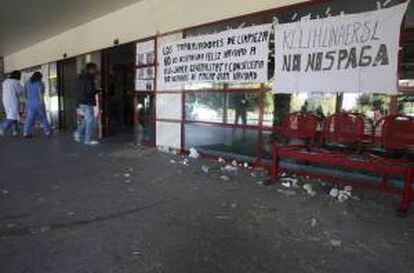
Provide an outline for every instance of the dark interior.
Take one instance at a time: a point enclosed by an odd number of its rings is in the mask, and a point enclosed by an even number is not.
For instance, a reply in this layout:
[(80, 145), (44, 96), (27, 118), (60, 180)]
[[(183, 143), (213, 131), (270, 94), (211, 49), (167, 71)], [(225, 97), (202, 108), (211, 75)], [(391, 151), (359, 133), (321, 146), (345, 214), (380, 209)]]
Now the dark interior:
[(112, 136), (121, 133), (132, 132), (134, 123), (134, 77), (135, 79), (134, 70), (135, 47), (135, 43), (131, 43), (111, 48), (105, 51), (107, 61), (105, 67), (107, 71), (108, 75), (104, 81), (105, 87), (105, 104), (104, 109), (106, 109), (106, 123), (107, 127), (105, 131), (107, 136)]

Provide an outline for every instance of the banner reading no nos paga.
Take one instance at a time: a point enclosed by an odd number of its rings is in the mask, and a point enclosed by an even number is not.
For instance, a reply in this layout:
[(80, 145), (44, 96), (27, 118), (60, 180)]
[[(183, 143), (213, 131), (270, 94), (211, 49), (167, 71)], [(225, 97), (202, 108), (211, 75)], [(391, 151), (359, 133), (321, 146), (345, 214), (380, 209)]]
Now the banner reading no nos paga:
[(407, 2), (389, 8), (375, 11), (310, 20), (304, 20), (299, 22), (275, 25), (275, 78), (274, 91), (278, 93), (311, 92), (358, 92), (391, 93), (397, 92), (398, 70), (398, 57), (400, 30), (401, 23), (407, 7)]
[(268, 68), (269, 38), (271, 30), (271, 24), (262, 25), (220, 32), (215, 34), (199, 36), (166, 43), (161, 45), (162, 53), (160, 64), (160, 86), (165, 89), (174, 89), (187, 84), (196, 83), (219, 82), (237, 83), (246, 82), (266, 82), (268, 79)]

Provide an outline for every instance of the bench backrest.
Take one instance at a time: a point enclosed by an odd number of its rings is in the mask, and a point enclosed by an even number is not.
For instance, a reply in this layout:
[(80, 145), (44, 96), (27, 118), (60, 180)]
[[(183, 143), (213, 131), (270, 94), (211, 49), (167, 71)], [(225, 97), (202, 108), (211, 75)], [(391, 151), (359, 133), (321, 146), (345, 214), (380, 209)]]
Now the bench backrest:
[(361, 143), (364, 138), (364, 132), (365, 126), (363, 116), (358, 114), (342, 113), (338, 113), (324, 119), (322, 137), (323, 142), (330, 142), (342, 144), (350, 144)]
[(317, 134), (318, 120), (316, 115), (310, 112), (296, 112), (288, 115), (283, 119), (281, 130), (283, 139), (301, 139), (301, 140), (314, 138), (313, 137)]
[(384, 148), (388, 150), (397, 150), (414, 149), (414, 118), (412, 117), (397, 115), (392, 115), (394, 116), (389, 116), (382, 119), (375, 125), (373, 136), (374, 141), (380, 144)]

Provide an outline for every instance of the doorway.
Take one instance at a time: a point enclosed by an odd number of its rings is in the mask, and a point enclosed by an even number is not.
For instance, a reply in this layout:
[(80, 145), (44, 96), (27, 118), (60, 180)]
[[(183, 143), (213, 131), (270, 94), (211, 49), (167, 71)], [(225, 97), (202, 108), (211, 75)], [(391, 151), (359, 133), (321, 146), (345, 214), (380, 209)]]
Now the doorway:
[(108, 49), (103, 52), (103, 79), (104, 99), (103, 112), (104, 136), (112, 136), (122, 134), (132, 134), (134, 126), (134, 81), (135, 77), (134, 72), (136, 48), (134, 43), (130, 43)]
[(68, 131), (74, 131), (77, 126), (77, 116), (76, 112), (77, 94), (77, 64), (75, 58), (64, 60), (58, 62), (59, 96), (59, 126), (61, 130)]

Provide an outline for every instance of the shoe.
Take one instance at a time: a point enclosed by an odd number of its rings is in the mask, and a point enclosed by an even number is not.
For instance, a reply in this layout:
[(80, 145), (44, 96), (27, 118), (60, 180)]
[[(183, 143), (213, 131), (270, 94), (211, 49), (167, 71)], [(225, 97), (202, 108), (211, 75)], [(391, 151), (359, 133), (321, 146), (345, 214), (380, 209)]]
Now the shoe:
[(91, 141), (83, 143), (86, 145), (93, 146), (97, 145), (100, 143), (97, 141)]
[(31, 134), (24, 134), (23, 137), (29, 139), (29, 138), (33, 138), (33, 135)]
[(79, 135), (80, 134), (74, 133), (73, 138), (75, 139), (73, 140), (79, 143), (81, 142), (81, 139)]

